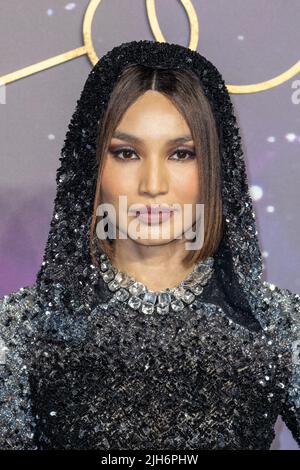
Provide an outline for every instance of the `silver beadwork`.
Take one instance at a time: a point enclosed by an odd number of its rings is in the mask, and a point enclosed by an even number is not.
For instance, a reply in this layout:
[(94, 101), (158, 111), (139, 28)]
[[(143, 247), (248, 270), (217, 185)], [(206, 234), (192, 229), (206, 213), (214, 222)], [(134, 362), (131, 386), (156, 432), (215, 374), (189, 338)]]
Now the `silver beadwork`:
[(160, 291), (153, 291), (149, 289), (142, 283), (113, 266), (110, 260), (106, 254), (102, 253), (100, 256), (100, 273), (102, 278), (107, 285), (110, 291), (114, 292), (113, 299), (127, 303), (133, 309), (145, 314), (151, 314), (155, 312), (161, 314), (167, 313), (171, 310), (177, 312), (183, 310), (186, 305), (191, 305), (196, 301), (196, 296), (202, 293), (204, 287), (212, 276), (214, 260), (212, 256), (204, 260), (196, 263), (193, 270), (178, 286)]

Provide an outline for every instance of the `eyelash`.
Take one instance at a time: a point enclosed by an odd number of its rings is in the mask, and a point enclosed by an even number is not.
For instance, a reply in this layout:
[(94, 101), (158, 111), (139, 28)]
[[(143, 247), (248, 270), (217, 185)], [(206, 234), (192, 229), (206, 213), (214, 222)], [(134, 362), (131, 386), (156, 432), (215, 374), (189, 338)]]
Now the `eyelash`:
[[(119, 157), (119, 154), (125, 152), (130, 152), (131, 154), (135, 153), (135, 151), (129, 148), (122, 148), (114, 151), (112, 150), (110, 151), (112, 155), (116, 158), (120, 160), (126, 161), (127, 160), (134, 160), (136, 159), (130, 158), (123, 158)], [(173, 155), (179, 153), (183, 153), (189, 155), (189, 157), (188, 158), (180, 159), (175, 160), (175, 161), (184, 162), (190, 160), (194, 160), (196, 155), (194, 152), (184, 149), (178, 149), (177, 151), (172, 154)]]

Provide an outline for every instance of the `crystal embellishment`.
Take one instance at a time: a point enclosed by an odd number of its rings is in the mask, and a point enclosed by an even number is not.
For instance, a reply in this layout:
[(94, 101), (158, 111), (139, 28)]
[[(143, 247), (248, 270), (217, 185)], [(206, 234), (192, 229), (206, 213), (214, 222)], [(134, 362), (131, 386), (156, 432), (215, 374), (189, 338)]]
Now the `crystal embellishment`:
[(113, 266), (106, 254), (102, 253), (100, 256), (100, 273), (102, 278), (107, 285), (110, 291), (114, 292), (114, 299), (127, 303), (131, 308), (147, 315), (155, 313), (164, 314), (171, 311), (178, 312), (184, 309), (186, 305), (192, 305), (196, 300), (196, 296), (202, 293), (204, 287), (212, 276), (214, 260), (213, 257), (209, 257), (205, 260), (196, 263), (193, 270), (180, 284), (175, 287), (166, 289), (162, 291), (153, 291), (147, 288), (144, 284)]

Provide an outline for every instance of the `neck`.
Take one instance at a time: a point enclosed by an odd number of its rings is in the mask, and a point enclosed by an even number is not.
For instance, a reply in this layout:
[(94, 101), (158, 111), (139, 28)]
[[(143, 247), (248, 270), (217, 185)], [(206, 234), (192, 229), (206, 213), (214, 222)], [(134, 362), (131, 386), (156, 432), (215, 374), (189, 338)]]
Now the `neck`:
[(152, 246), (144, 246), (138, 245), (131, 249), (126, 245), (116, 244), (113, 256), (111, 260), (112, 264), (120, 271), (125, 273), (134, 278), (139, 282), (143, 283), (148, 289), (156, 291), (175, 287), (190, 274), (193, 270), (195, 262), (187, 266), (183, 265), (182, 258), (186, 255), (186, 251), (175, 249), (172, 244)]

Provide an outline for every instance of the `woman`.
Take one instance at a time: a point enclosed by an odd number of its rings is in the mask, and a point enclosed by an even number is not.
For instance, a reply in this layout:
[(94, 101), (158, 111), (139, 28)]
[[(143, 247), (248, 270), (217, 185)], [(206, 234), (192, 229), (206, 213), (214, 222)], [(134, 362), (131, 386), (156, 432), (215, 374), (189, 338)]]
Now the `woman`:
[[(300, 376), (299, 372), (300, 304), (298, 295), (263, 281), (261, 257), (238, 128), (231, 101), (223, 79), (215, 67), (200, 54), (178, 45), (142, 40), (122, 44), (108, 52), (90, 72), (69, 126), (57, 175), (57, 195), (43, 262), (35, 283), (3, 298), (1, 309), (1, 335), (6, 359), (1, 365), (1, 449), (268, 449), (273, 441), (275, 421), (280, 413), (300, 445)], [(187, 219), (183, 210), (185, 204), (192, 208)], [(167, 209), (165, 215), (154, 213), (158, 209)], [(168, 225), (171, 230), (166, 236), (163, 228)]]

